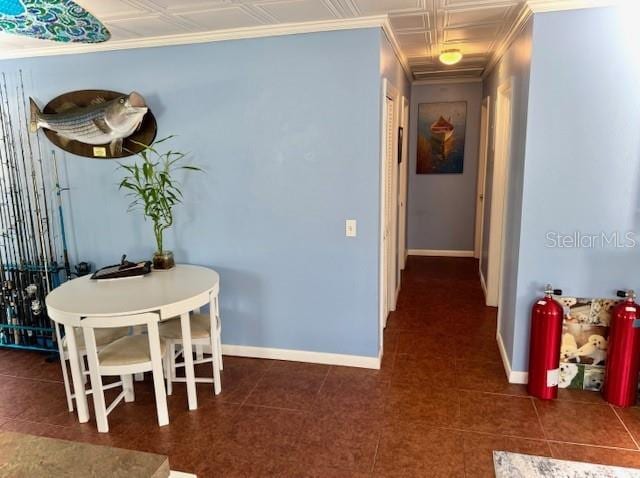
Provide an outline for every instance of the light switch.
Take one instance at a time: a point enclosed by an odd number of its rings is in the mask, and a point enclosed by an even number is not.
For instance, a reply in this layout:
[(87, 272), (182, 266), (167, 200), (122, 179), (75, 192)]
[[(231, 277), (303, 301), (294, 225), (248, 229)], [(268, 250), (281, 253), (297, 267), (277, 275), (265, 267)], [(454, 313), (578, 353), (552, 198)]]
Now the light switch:
[(356, 237), (357, 235), (357, 221), (354, 219), (347, 219), (345, 222), (345, 231), (346, 237)]

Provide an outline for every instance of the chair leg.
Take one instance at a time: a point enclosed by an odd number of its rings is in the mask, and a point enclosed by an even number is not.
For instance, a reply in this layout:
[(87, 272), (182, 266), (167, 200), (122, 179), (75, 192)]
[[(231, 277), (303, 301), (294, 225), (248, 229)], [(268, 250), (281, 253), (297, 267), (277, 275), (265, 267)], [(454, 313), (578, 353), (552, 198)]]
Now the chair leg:
[(222, 346), (221, 341), (221, 335), (217, 333), (217, 339), (216, 337), (218, 348), (218, 355), (217, 353), (218, 364), (219, 370), (223, 370)]
[(79, 364), (82, 376), (82, 379), (83, 385), (86, 385), (88, 380), (87, 369), (85, 360), (84, 356), (81, 353), (79, 356)]
[(160, 340), (157, 323), (155, 322), (149, 322), (147, 328), (149, 340), (149, 347), (151, 362), (156, 404), (158, 422), (159, 426), (164, 426), (169, 424), (169, 419), (163, 371), (163, 357), (161, 353)]
[(209, 323), (210, 329), (210, 338), (212, 358), (212, 366), (214, 386), (214, 392), (217, 396), (221, 391), (220, 365), (221, 361), (220, 357), (221, 351), (219, 336), (219, 331), (218, 302), (217, 296), (210, 295), (209, 313), (210, 319)]
[(201, 360), (204, 359), (204, 350), (202, 345), (197, 345), (195, 346), (196, 354), (196, 358), (197, 360)]
[(66, 359), (63, 354), (60, 359), (62, 370), (65, 391), (68, 408), (69, 413), (74, 411), (74, 406), (73, 402), (71, 389), (69, 381)]
[(219, 371), (223, 370), (222, 348), (221, 337), (221, 326), (222, 328), (220, 313), (219, 300), (217, 295), (211, 298), (213, 299), (211, 302), (210, 307), (213, 306), (215, 322), (216, 327), (215, 328), (217, 340), (218, 348), (218, 359)]
[(172, 380), (176, 378), (176, 343), (172, 341), (167, 345), (167, 352), (169, 359), (169, 373)]
[(67, 367), (67, 358), (62, 344), (62, 340), (58, 324), (54, 322), (52, 322), (55, 329), (56, 339), (62, 371), (64, 385), (67, 403), (69, 412), (73, 412), (74, 408), (71, 389)]
[(105, 399), (102, 381), (102, 378), (97, 369), (97, 362), (95, 365), (91, 364), (91, 358), (89, 366), (92, 390), (97, 427), (98, 431), (102, 433), (107, 433), (109, 429), (107, 417)]
[(134, 377), (130, 374), (121, 376), (122, 384), (123, 389), (125, 392), (124, 398), (125, 402), (131, 402), (135, 401), (135, 394), (133, 378)]
[(162, 366), (162, 362), (158, 363), (153, 363), (153, 378), (157, 412), (158, 422), (159, 426), (164, 426), (169, 424), (169, 420), (167, 403)]
[(211, 343), (212, 361), (211, 359), (212, 366), (214, 385), (214, 394), (217, 395), (221, 392), (221, 384), (219, 364), (219, 357), (218, 340), (216, 336), (212, 334), (211, 339)]
[(172, 395), (172, 386), (171, 367), (170, 352), (168, 352), (163, 359), (164, 363), (164, 374), (166, 382), (166, 392), (168, 396)]
[(135, 377), (135, 381), (140, 382), (144, 381), (144, 373), (137, 373), (133, 376)]

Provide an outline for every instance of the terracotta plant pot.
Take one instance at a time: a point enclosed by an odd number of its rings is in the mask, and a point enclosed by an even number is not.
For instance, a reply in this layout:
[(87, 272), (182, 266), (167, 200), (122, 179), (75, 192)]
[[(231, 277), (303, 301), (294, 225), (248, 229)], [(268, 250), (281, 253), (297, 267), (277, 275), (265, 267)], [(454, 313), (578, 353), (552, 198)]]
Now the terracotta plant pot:
[(175, 264), (173, 253), (172, 251), (164, 251), (160, 252), (155, 252), (153, 258), (153, 269), (165, 270), (173, 268)]

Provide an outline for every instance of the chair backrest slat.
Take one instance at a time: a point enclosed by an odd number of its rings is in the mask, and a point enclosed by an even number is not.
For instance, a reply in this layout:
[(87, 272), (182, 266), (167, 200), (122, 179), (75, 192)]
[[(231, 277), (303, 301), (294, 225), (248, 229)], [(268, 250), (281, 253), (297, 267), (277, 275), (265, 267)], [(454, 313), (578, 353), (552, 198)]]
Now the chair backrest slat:
[(144, 314), (109, 316), (89, 316), (81, 319), (81, 327), (98, 328), (114, 328), (141, 325), (148, 325), (150, 323), (158, 323), (160, 318), (158, 313), (142, 313)]

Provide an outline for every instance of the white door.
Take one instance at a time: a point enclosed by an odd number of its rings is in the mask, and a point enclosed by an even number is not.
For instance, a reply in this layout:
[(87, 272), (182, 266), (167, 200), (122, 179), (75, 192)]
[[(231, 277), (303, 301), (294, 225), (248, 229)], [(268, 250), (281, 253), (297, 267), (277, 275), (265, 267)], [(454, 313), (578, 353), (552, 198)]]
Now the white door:
[(396, 104), (397, 92), (385, 79), (383, 91), (382, 131), (383, 131), (381, 147), (382, 154), (381, 161), (381, 204), (380, 213), (381, 234), (380, 247), (380, 331), (382, 343), (382, 331), (386, 325), (388, 313), (395, 309), (396, 275), (397, 219), (397, 191), (396, 142), (397, 121)]
[(483, 229), (484, 209), (485, 203), (484, 199), (486, 183), (486, 174), (488, 141), (489, 121), (489, 113), (490, 97), (488, 96), (482, 101), (481, 112), (480, 137), (479, 156), (479, 161), (477, 181), (476, 213), (475, 220), (475, 232), (474, 257), (480, 259), (480, 270), (482, 270), (481, 258)]
[(497, 307), (500, 300), (504, 243), (504, 235), (506, 210), (507, 180), (509, 172), (510, 144), (511, 140), (511, 96), (512, 92), (511, 81), (509, 81), (499, 87), (497, 96), (494, 146), (494, 156), (490, 219), (488, 268), (487, 287), (487, 305)]
[(387, 120), (386, 141), (385, 164), (385, 236), (386, 275), (387, 289), (387, 313), (395, 309), (396, 258), (397, 226), (396, 218), (397, 214), (396, 207), (395, 194), (397, 179), (394, 149), (396, 144), (395, 137), (396, 128), (395, 127), (395, 101), (391, 98), (387, 98)]

